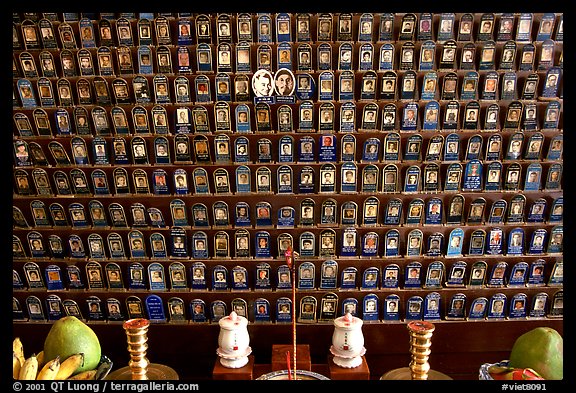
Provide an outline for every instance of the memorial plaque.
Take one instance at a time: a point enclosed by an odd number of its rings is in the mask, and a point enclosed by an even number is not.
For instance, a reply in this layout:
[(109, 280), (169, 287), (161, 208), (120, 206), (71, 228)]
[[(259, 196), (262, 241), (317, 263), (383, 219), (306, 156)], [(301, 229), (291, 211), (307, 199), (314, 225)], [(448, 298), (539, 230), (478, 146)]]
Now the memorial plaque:
[(255, 234), (255, 258), (271, 258), (271, 239), (270, 234), (266, 231), (260, 231)]
[(423, 320), (427, 321), (434, 320), (440, 320), (442, 315), (441, 308), (441, 301), (440, 303), (441, 298), (439, 292), (432, 292), (428, 293), (424, 299), (424, 309)]
[(401, 143), (399, 134), (394, 132), (386, 134), (384, 142), (384, 152), (383, 161), (399, 161), (400, 157), (400, 149)]
[(315, 267), (313, 263), (307, 262), (302, 262), (298, 268), (298, 289), (314, 289), (315, 285)]
[(166, 245), (164, 236), (160, 233), (152, 233), (150, 236), (150, 246), (152, 253), (152, 258), (157, 259), (166, 259), (167, 257)]
[(306, 198), (301, 201), (300, 206), (300, 219), (299, 226), (311, 226), (315, 225), (314, 214), (315, 207), (315, 203), (313, 199)]
[(254, 283), (254, 289), (257, 290), (269, 291), (272, 289), (271, 282), (271, 273), (272, 269), (269, 263), (264, 262), (260, 262), (256, 267)]
[(300, 241), (299, 248), (301, 257), (316, 257), (315, 246), (315, 237), (313, 233), (309, 232), (305, 232), (300, 235)]
[(546, 310), (549, 299), (548, 294), (542, 292), (533, 296), (531, 305), (530, 305), (528, 317), (532, 319), (533, 318), (537, 319), (544, 318), (546, 314)]
[(424, 115), (425, 113), (422, 128), (424, 130), (439, 130), (439, 121), (440, 107), (438, 101), (431, 101), (426, 104)]
[(481, 229), (473, 231), (470, 237), (469, 249), (468, 254), (471, 255), (484, 255), (484, 245), (486, 241), (486, 232)]
[(399, 253), (400, 236), (398, 231), (394, 229), (386, 231), (385, 238), (385, 244), (384, 248), (385, 250), (384, 257), (398, 257)]
[(418, 193), (421, 189), (421, 175), (420, 166), (413, 165), (407, 168), (405, 179), (404, 188), (403, 193)]
[(195, 323), (204, 323), (208, 322), (205, 302), (201, 299), (195, 299), (190, 302), (189, 308), (190, 306), (191, 321)]
[(277, 283), (276, 290), (285, 290), (290, 289), (292, 288), (292, 284), (291, 279), (292, 275), (290, 269), (287, 265), (282, 265), (278, 267), (277, 272)]
[(205, 274), (206, 268), (205, 264), (201, 262), (194, 262), (190, 268), (191, 276), (191, 282), (192, 290), (206, 290), (206, 278)]
[(563, 317), (563, 290), (560, 290), (555, 293), (554, 293), (549, 312), (547, 315), (548, 318), (559, 318)]
[(562, 222), (563, 220), (563, 197), (558, 197), (553, 201), (548, 219), (548, 222), (553, 223)]
[(146, 296), (145, 305), (148, 317), (151, 323), (166, 323), (166, 318), (163, 301), (160, 296), (153, 294)]
[(231, 290), (245, 290), (249, 289), (247, 274), (247, 272), (245, 268), (241, 266), (235, 266), (232, 270), (232, 279)]
[(319, 257), (332, 257), (336, 255), (336, 232), (332, 229), (324, 229), (320, 234), (320, 244)]
[(357, 232), (355, 228), (349, 227), (344, 229), (342, 232), (342, 243), (341, 249), (339, 253), (341, 257), (355, 257), (357, 254), (357, 247), (358, 243), (357, 238)]
[(212, 273), (212, 290), (218, 291), (219, 290), (228, 290), (228, 272), (227, 268), (222, 265), (218, 265), (214, 267)]
[(423, 139), (421, 135), (413, 135), (408, 138), (406, 145), (405, 144), (406, 148), (404, 154), (404, 161), (419, 161), (422, 153), (422, 147)]
[(473, 287), (481, 287), (484, 285), (486, 274), (487, 266), (486, 262), (482, 261), (478, 261), (473, 264), (471, 268), (470, 277), (469, 276), (468, 286)]
[(388, 201), (384, 214), (384, 225), (400, 225), (401, 220), (402, 216), (402, 200), (397, 198), (393, 198)]
[(556, 262), (555, 262), (551, 273), (547, 284), (549, 286), (555, 287), (564, 285), (563, 284), (563, 261), (561, 260)]

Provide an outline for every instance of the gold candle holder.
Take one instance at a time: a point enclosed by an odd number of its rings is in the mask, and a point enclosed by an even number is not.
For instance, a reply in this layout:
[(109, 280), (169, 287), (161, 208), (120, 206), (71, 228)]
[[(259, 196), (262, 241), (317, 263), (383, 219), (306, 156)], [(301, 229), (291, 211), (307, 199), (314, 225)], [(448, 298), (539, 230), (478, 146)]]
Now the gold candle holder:
[(178, 375), (175, 370), (165, 365), (154, 363), (150, 363), (146, 356), (148, 345), (147, 343), (148, 339), (147, 335), (150, 321), (143, 318), (137, 318), (124, 321), (123, 326), (127, 337), (128, 349), (131, 358), (127, 366), (122, 368), (109, 374), (106, 379), (115, 380), (179, 380)]
[(410, 336), (410, 346), (411, 360), (409, 366), (392, 370), (384, 374), (380, 379), (385, 380), (451, 380), (452, 378), (443, 373), (431, 369), (430, 365), (428, 361), (431, 351), (431, 340), (435, 327), (432, 323), (425, 321), (412, 321), (407, 324)]

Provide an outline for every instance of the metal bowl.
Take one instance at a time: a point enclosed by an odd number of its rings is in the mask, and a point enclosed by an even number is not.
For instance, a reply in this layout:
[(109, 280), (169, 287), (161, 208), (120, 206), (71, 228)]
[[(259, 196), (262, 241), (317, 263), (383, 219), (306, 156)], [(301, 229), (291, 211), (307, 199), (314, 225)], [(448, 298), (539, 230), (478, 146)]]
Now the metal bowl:
[(507, 367), (509, 363), (509, 360), (503, 360), (503, 361), (496, 363), (485, 363), (480, 366), (479, 373), (479, 380), (494, 380), (490, 374), (488, 369), (492, 366), (494, 366)]
[(94, 378), (96, 380), (104, 380), (106, 376), (110, 373), (111, 369), (112, 369), (113, 363), (110, 358), (102, 354), (100, 362), (98, 366), (96, 374)]
[[(278, 370), (280, 371), (275, 371), (268, 373), (256, 378), (256, 380), (289, 380), (288, 373), (293, 373), (293, 370)], [(303, 370), (296, 370), (297, 380), (329, 380), (329, 378), (325, 376), (311, 371)]]

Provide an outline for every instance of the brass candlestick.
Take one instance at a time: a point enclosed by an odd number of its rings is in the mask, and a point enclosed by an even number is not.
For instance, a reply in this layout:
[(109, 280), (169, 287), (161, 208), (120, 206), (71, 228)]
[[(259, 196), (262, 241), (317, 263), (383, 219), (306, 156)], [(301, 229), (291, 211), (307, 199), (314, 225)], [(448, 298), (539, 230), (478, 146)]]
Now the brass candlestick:
[(175, 370), (165, 365), (154, 363), (150, 363), (146, 356), (148, 345), (147, 343), (148, 339), (147, 334), (150, 321), (143, 318), (129, 319), (122, 324), (127, 336), (128, 350), (131, 358), (127, 366), (110, 373), (106, 379), (115, 380), (178, 380), (179, 378)]
[(440, 372), (431, 369), (428, 361), (431, 351), (431, 337), (436, 327), (431, 323), (426, 321), (412, 321), (407, 324), (410, 336), (410, 344), (411, 360), (409, 367), (405, 367), (392, 370), (384, 374), (380, 380), (451, 380), (452, 378)]

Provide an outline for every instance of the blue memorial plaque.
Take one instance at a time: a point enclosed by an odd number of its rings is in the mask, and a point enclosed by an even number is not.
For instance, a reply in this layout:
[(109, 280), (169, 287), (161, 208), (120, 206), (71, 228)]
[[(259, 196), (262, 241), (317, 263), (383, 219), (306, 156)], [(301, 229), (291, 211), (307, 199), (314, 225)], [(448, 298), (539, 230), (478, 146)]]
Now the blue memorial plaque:
[(486, 242), (486, 232), (481, 229), (473, 231), (470, 237), (469, 249), (468, 254), (471, 255), (484, 255), (484, 246)]
[(550, 235), (548, 244), (547, 253), (552, 254), (557, 254), (563, 252), (563, 225), (557, 225), (552, 228)]
[(445, 283), (447, 287), (465, 287), (465, 279), (467, 266), (466, 262), (462, 261), (458, 261), (453, 263), (448, 273), (446, 279), (446, 283)]
[(401, 130), (404, 131), (416, 131), (418, 122), (418, 106), (415, 102), (410, 102), (405, 105), (403, 110), (403, 114)]
[(46, 290), (53, 290), (57, 291), (60, 290), (64, 290), (64, 285), (62, 277), (62, 273), (60, 267), (56, 265), (49, 265), (44, 269), (46, 284)]
[[(436, 45), (434, 41), (431, 41), (431, 37), (425, 40), (422, 44), (420, 52), (419, 67), (419, 71), (429, 71), (435, 68), (435, 59)], [(428, 23), (431, 29), (432, 22), (429, 19)], [(420, 27), (425, 22), (421, 20), (420, 23)]]
[(362, 281), (360, 289), (363, 290), (374, 290), (378, 289), (378, 285), (380, 280), (379, 278), (380, 270), (376, 267), (369, 267), (364, 270), (362, 277)]
[(300, 235), (299, 242), (299, 248), (300, 256), (304, 258), (312, 258), (316, 256), (316, 248), (315, 235), (311, 232), (304, 232)]
[(444, 161), (458, 161), (459, 159), (460, 142), (460, 138), (458, 134), (453, 133), (448, 135), (445, 139), (444, 150)]
[(151, 323), (166, 323), (166, 318), (163, 301), (161, 297), (157, 295), (153, 294), (147, 296), (145, 300), (145, 305), (147, 314), (149, 319)]
[(474, 159), (467, 162), (464, 174), (463, 186), (463, 190), (468, 191), (480, 191), (482, 187), (482, 170), (483, 166), (481, 161)]
[(357, 167), (355, 163), (351, 162), (344, 162), (341, 166), (341, 193), (353, 193), (357, 192)]
[(532, 263), (528, 272), (527, 281), (526, 285), (529, 287), (541, 286), (545, 286), (544, 278), (546, 261), (540, 259), (533, 262)]
[(442, 233), (437, 232), (429, 235), (428, 237), (426, 250), (425, 254), (428, 256), (437, 257), (442, 255), (442, 251), (444, 247), (444, 237)]
[(166, 245), (164, 236), (160, 233), (152, 233), (150, 236), (150, 244), (152, 252), (152, 258), (157, 259), (166, 259), (167, 257)]
[(488, 303), (488, 299), (484, 297), (480, 297), (473, 300), (471, 304), (469, 313), (467, 319), (469, 321), (477, 321), (486, 319)]
[(498, 255), (502, 254), (503, 242), (503, 232), (501, 228), (491, 228), (488, 234), (486, 245), (485, 254), (494, 255)]
[(388, 321), (400, 321), (400, 298), (397, 294), (392, 294), (385, 297), (383, 308), (383, 313), (384, 317), (383, 320)]
[(543, 124), (542, 127), (543, 130), (554, 130), (558, 129), (559, 125), (560, 111), (560, 103), (557, 101), (550, 101), (547, 106), (545, 111)]
[(321, 270), (320, 289), (336, 289), (337, 287), (338, 267), (338, 263), (333, 260), (327, 260), (322, 263)]
[(464, 231), (460, 228), (454, 228), (450, 233), (447, 246), (446, 257), (462, 257), (462, 249), (464, 241)]
[(427, 225), (441, 225), (443, 216), (442, 199), (438, 198), (430, 198), (426, 203), (426, 209), (424, 223)]
[(418, 296), (411, 296), (407, 301), (405, 320), (407, 321), (414, 320), (422, 320), (423, 316), (423, 309), (422, 307), (423, 301), (422, 297)]
[(385, 235), (384, 256), (387, 257), (399, 257), (400, 237), (399, 231), (395, 229), (392, 229), (387, 231)]
[(545, 98), (553, 98), (557, 97), (559, 85), (559, 80), (561, 76), (561, 67), (550, 67), (546, 73), (545, 83), (541, 92), (540, 97)]
[(465, 314), (466, 302), (466, 295), (462, 293), (458, 293), (451, 296), (449, 308), (446, 314), (446, 320), (464, 320), (466, 316)]
[(541, 292), (533, 296), (531, 305), (529, 311), (528, 317), (532, 319), (540, 319), (545, 317), (546, 313), (547, 306), (549, 298), (547, 293)]
[(404, 270), (404, 288), (421, 288), (422, 284), (420, 277), (420, 272), (422, 268), (422, 264), (419, 262), (409, 262)]
[(155, 262), (148, 265), (147, 272), (148, 270), (149, 286), (151, 291), (166, 291), (167, 288), (166, 283), (166, 279), (165, 275), (164, 268), (160, 263)]
[(509, 231), (508, 237), (508, 241), (507, 254), (510, 255), (523, 255), (524, 251), (525, 236), (523, 228), (515, 228)]
[(558, 197), (553, 201), (548, 219), (549, 224), (550, 223), (555, 223), (562, 222), (563, 220), (563, 197)]
[(399, 198), (395, 198), (388, 201), (384, 215), (384, 225), (400, 225), (401, 220), (402, 216), (402, 202)]
[(357, 235), (358, 235), (356, 229), (352, 227), (347, 227), (342, 232), (342, 246), (340, 252), (340, 257), (356, 257), (357, 253), (358, 242)]
[(425, 283), (423, 287), (427, 289), (438, 289), (442, 288), (442, 284), (443, 282), (445, 269), (444, 264), (440, 261), (436, 261), (429, 264), (427, 270), (426, 276)]
[(297, 289), (314, 289), (315, 281), (314, 276), (315, 278), (315, 267), (313, 263), (308, 262), (304, 262), (299, 265), (298, 270), (298, 278)]
[(421, 182), (420, 177), (421, 175), (420, 170), (420, 166), (412, 165), (407, 169), (406, 174), (405, 183), (403, 193), (415, 193), (420, 191), (421, 187)]
[(508, 299), (507, 299), (505, 294), (501, 293), (496, 293), (490, 298), (490, 302), (488, 306), (488, 319), (504, 319), (506, 316), (506, 308)]
[(378, 234), (375, 232), (366, 232), (362, 237), (362, 244), (361, 242), (362, 250), (362, 256), (367, 258), (378, 257)]
[(437, 101), (431, 101), (426, 104), (424, 112), (424, 118), (422, 128), (424, 130), (439, 130), (438, 123), (439, 125), (440, 106)]
[(437, 292), (428, 293), (424, 299), (424, 307), (423, 320), (427, 321), (440, 320), (442, 315), (441, 308), (441, 295)]
[(397, 264), (388, 264), (384, 269), (382, 277), (382, 283), (381, 288), (392, 288), (399, 289), (399, 275), (400, 269)]
[(357, 274), (358, 272), (356, 267), (351, 266), (346, 268), (342, 269), (340, 285), (341, 290), (352, 290), (357, 288), (356, 281)]
[(286, 297), (282, 297), (277, 299), (276, 304), (276, 323), (292, 323), (292, 303), (290, 299)]
[(534, 163), (529, 165), (526, 171), (526, 175), (524, 185), (524, 191), (539, 191), (541, 187), (541, 182), (542, 168), (541, 164)]
[(367, 295), (362, 299), (363, 307), (362, 318), (364, 322), (373, 322), (379, 320), (379, 300), (377, 295), (372, 293)]
[(503, 287), (506, 283), (506, 270), (509, 265), (505, 262), (497, 262), (493, 267), (490, 276), (488, 277), (488, 281), (486, 285), (488, 287)]

